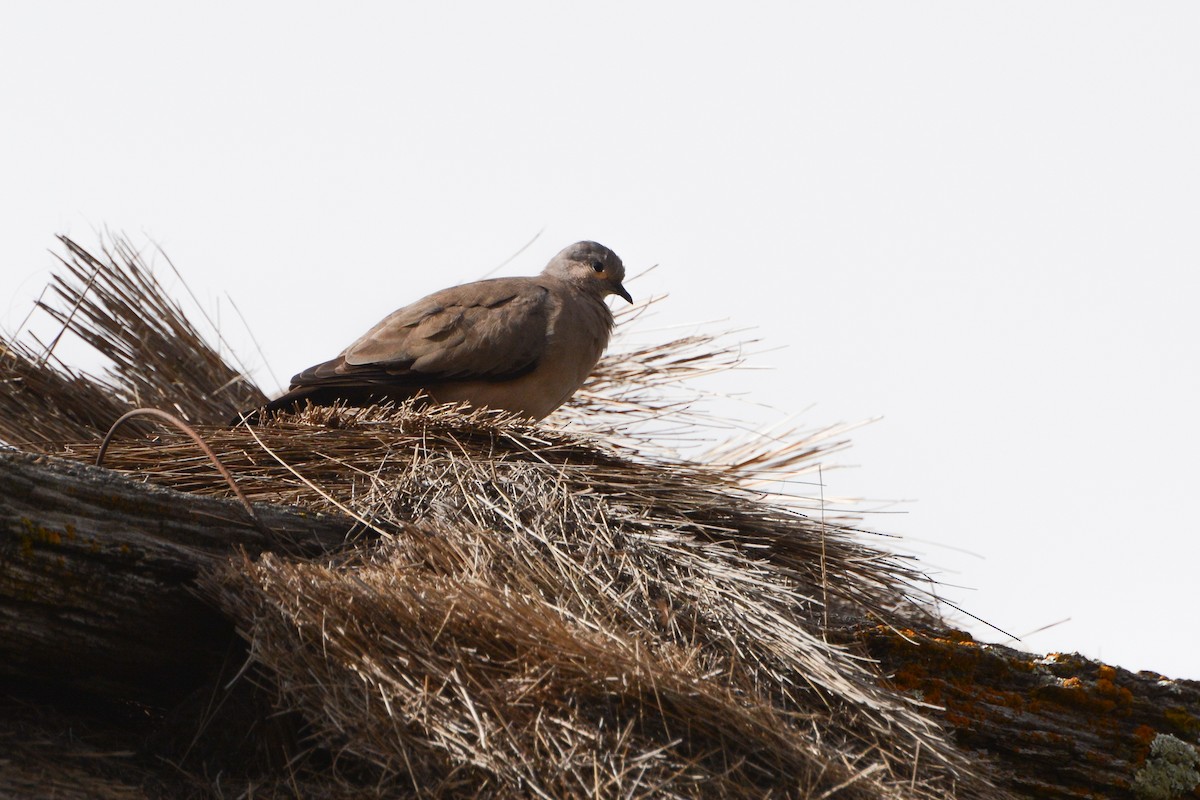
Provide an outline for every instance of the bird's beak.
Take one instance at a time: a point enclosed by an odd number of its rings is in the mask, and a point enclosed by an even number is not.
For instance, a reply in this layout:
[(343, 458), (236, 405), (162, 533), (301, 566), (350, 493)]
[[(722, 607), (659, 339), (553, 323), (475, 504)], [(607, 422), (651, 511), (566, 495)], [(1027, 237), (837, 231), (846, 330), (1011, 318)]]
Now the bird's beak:
[(612, 293), (618, 295), (631, 304), (633, 303), (633, 299), (624, 287), (622, 283), (618, 282), (614, 282), (611, 286)]

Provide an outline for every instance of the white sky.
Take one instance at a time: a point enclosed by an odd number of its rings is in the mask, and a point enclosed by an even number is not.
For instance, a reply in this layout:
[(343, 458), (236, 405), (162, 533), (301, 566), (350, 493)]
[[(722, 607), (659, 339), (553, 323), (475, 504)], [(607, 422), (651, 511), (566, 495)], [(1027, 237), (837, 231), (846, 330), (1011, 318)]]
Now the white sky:
[[(1200, 444), (1200, 280), (1200, 5), (1194, 3), (958, 2), (488, 4), (308, 3), (11, 3), (0, 12), (0, 323), (15, 329), (47, 279), (56, 232), (94, 246), (103, 227), (159, 243), (207, 303), (232, 295), (281, 379), (336, 352), (389, 311), (441, 286), (481, 277), (544, 228), (536, 243), (501, 273), (535, 273), (560, 246), (585, 237), (610, 245), (634, 272), (657, 262), (660, 268), (630, 287), (636, 296), (669, 291), (656, 320), (663, 325), (727, 319), (726, 327), (756, 326), (774, 370), (739, 375), (722, 384), (816, 426), (880, 416), (836, 462), (858, 466), (825, 473), (827, 495), (916, 500), (867, 519), (869, 527), (903, 534), (953, 588), (947, 595), (974, 613), (1018, 635), (1070, 617), (1024, 643), (1034, 651), (1076, 650), (1123, 666), (1200, 679), (1196, 586), (1200, 533), (1194, 514)], [(971, 624), (983, 639), (1004, 638)]]

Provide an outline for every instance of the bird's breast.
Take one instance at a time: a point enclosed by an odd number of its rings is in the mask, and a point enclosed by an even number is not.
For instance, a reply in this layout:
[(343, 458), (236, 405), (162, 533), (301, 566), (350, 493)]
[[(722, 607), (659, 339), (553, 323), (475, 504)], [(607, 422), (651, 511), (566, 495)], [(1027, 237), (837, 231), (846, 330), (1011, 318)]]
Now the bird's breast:
[(593, 370), (608, 344), (613, 324), (612, 314), (605, 303), (597, 298), (576, 296), (562, 302), (553, 310), (548, 332), (547, 346), (542, 361), (546, 367), (561, 375), (564, 385), (571, 384), (567, 398), (583, 383)]

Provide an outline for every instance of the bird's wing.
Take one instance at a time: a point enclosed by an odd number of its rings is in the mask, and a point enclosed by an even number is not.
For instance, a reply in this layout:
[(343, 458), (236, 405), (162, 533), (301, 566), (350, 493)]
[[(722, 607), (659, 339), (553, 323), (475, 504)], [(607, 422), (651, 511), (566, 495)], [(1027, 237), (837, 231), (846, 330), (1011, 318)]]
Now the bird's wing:
[(501, 278), (445, 289), (391, 314), (351, 345), (339, 357), (308, 369), (292, 378), (292, 386), (344, 386), (360, 384), (421, 385), (444, 380), (503, 380), (517, 377), (534, 369), (546, 347), (551, 315), (551, 291), (532, 278)]

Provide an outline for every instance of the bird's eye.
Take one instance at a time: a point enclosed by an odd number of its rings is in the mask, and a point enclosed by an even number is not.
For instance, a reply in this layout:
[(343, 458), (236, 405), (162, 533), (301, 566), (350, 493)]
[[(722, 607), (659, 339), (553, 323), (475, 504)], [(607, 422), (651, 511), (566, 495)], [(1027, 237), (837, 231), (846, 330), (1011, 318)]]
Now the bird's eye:
[(593, 261), (591, 264), (592, 269), (596, 272), (603, 272), (605, 268), (603, 263), (600, 261)]

